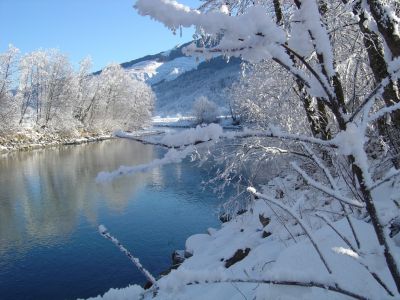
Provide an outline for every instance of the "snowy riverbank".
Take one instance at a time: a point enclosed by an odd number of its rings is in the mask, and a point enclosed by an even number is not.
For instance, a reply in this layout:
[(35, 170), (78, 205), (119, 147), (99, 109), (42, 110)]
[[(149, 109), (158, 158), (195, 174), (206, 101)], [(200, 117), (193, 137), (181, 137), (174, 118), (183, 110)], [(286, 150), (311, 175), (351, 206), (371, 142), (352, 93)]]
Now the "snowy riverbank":
[[(231, 299), (235, 300), (250, 299), (388, 299), (387, 291), (372, 276), (378, 276), (386, 282), (390, 282), (390, 276), (382, 261), (376, 258), (380, 252), (377, 241), (373, 236), (372, 225), (362, 220), (351, 219), (363, 249), (358, 253), (352, 250), (346, 242), (354, 244), (351, 231), (345, 219), (339, 219), (331, 224), (332, 228), (319, 222), (312, 224), (315, 229), (312, 233), (313, 240), (318, 244), (332, 270), (331, 275), (326, 269), (309, 238), (300, 231), (293, 231), (293, 224), (288, 223), (289, 229), (277, 218), (267, 203), (260, 199), (255, 201), (247, 212), (224, 224), (218, 230), (210, 228), (207, 233), (193, 235), (186, 240), (186, 250), (194, 255), (187, 259), (175, 270), (157, 281), (157, 294), (153, 293), (155, 289), (145, 290), (136, 284), (123, 289), (111, 289), (105, 294), (92, 299), (122, 300), (129, 299), (182, 299)], [(284, 181), (289, 184), (283, 202), (296, 195), (300, 198), (311, 197), (311, 191), (296, 185), (294, 178), (287, 177), (272, 182), (276, 187)], [(375, 270), (367, 270), (364, 265), (373, 263)], [(343, 233), (345, 240), (336, 234), (332, 227)], [(386, 289), (394, 291), (396, 287), (391, 283)], [(397, 244), (400, 240), (398, 236), (395, 240)]]
[[(368, 219), (350, 217), (357, 236), (359, 247), (354, 239), (353, 234), (346, 219), (338, 214), (330, 221), (319, 218), (304, 218), (305, 226), (311, 230), (306, 235), (300, 223), (288, 215), (284, 216), (276, 214), (276, 209), (262, 199), (254, 199), (247, 212), (222, 225), (220, 229), (209, 228), (206, 233), (193, 235), (187, 239), (185, 251), (194, 255), (185, 260), (179, 267), (157, 281), (157, 286), (146, 290), (135, 284), (124, 289), (112, 289), (105, 294), (92, 299), (122, 300), (143, 299), (177, 300), (228, 299), (232, 300), (255, 299), (398, 299), (390, 295), (396, 288), (384, 263), (381, 250), (374, 236), (373, 228)], [(303, 211), (307, 211), (307, 207), (324, 199), (323, 194), (309, 188), (293, 174), (273, 179), (263, 190), (263, 195), (276, 199), (277, 203), (284, 203), (296, 201)], [(394, 200), (399, 200), (398, 187), (381, 186), (376, 192)], [(396, 207), (381, 206), (383, 221), (386, 226), (396, 213)], [(334, 202), (326, 201), (321, 210), (335, 212), (337, 208)], [(394, 237), (392, 246), (398, 249), (394, 252), (399, 254), (400, 233)], [(324, 256), (325, 264), (318, 251)]]
[(16, 151), (25, 151), (43, 148), (67, 145), (76, 145), (86, 143), (101, 141), (113, 138), (112, 134), (106, 133), (90, 133), (86, 132), (66, 135), (54, 132), (42, 131), (30, 129), (26, 129), (11, 135), (4, 135), (0, 136), (0, 153), (5, 154)]
[[(335, 276), (327, 273), (312, 245), (304, 236), (297, 236), (297, 243), (293, 242), (274, 232), (272, 224), (264, 227), (259, 217), (269, 209), (261, 199), (254, 203), (252, 210), (223, 225), (220, 230), (208, 230), (208, 234), (200, 234), (190, 237), (186, 243), (186, 251), (191, 251), (194, 255), (188, 259), (176, 270), (158, 280), (158, 293), (154, 298), (152, 290), (144, 290), (135, 284), (124, 289), (112, 289), (104, 295), (92, 299), (122, 300), (143, 299), (182, 299), (230, 299), (234, 300), (249, 299), (348, 299), (357, 298), (357, 295), (368, 295), (368, 298), (358, 299), (391, 299), (363, 266), (362, 258), (350, 250), (346, 244), (329, 227), (324, 226), (315, 232), (314, 237), (317, 243), (325, 243), (323, 250), (332, 266)], [(353, 220), (365, 253), (371, 257), (377, 250), (370, 238), (373, 234), (373, 227), (365, 222)], [(347, 237), (352, 236), (344, 219), (333, 224), (341, 231), (345, 231)], [(388, 279), (387, 271), (383, 270), (381, 264), (377, 263), (375, 268), (384, 279)], [(269, 229), (275, 233), (265, 237)], [(234, 263), (227, 267), (229, 259)], [(236, 256), (236, 260), (230, 259)], [(393, 290), (394, 286), (388, 287)]]

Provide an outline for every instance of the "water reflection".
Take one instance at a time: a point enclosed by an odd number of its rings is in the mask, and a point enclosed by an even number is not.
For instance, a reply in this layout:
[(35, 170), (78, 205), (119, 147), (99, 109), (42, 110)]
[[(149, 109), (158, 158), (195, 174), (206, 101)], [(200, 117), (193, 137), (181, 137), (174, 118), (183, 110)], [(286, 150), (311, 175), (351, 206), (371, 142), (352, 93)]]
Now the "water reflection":
[(99, 143), (17, 153), (0, 159), (0, 296), (1, 300), (36, 299), (72, 299), (97, 296), (111, 288), (120, 288), (132, 284), (143, 284), (143, 275), (128, 263), (127, 259), (97, 233), (97, 223), (104, 223), (124, 244), (135, 253), (152, 273), (157, 274), (170, 266), (170, 253), (176, 249), (182, 249), (187, 237), (192, 234), (205, 231), (209, 226), (217, 226), (219, 222), (215, 212), (218, 206), (217, 197), (209, 191), (205, 193), (200, 184), (207, 176), (207, 170), (202, 170), (187, 161), (158, 168), (148, 172), (120, 178), (110, 183), (99, 185), (94, 180), (99, 171), (114, 171), (121, 165), (140, 165), (160, 157), (166, 150), (127, 140), (112, 140)]
[(79, 218), (83, 216), (91, 223), (97, 224), (98, 202), (99, 198), (107, 203), (108, 208), (121, 212), (126, 206), (130, 196), (151, 178), (151, 174), (142, 173), (130, 177), (126, 177), (106, 185), (96, 185), (94, 180), (98, 172), (105, 170), (112, 170), (121, 164), (132, 165), (141, 164), (151, 161), (154, 156), (153, 146), (123, 141), (116, 143), (112, 141), (107, 141), (102, 143), (78, 146), (73, 146), (29, 152), (15, 153), (0, 160), (0, 255), (10, 248), (18, 248), (25, 241), (35, 240), (35, 244), (41, 241), (48, 244), (53, 236), (63, 236), (73, 231), (79, 222)]

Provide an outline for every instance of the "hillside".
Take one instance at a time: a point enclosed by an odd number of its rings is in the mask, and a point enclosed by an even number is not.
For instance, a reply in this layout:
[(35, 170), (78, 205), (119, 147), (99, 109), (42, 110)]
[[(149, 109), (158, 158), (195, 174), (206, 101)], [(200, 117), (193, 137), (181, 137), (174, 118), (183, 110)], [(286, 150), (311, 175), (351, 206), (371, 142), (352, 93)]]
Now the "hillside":
[(171, 116), (179, 114), (185, 115), (190, 113), (193, 102), (198, 96), (206, 96), (217, 104), (221, 108), (221, 112), (227, 112), (226, 92), (239, 77), (241, 60), (239, 59), (230, 59), (228, 63), (224, 58), (220, 57), (215, 58), (209, 61), (199, 60), (195, 58), (186, 56), (182, 53), (182, 49), (189, 44), (187, 43), (168, 51), (159, 53), (154, 55), (150, 55), (120, 64), (135, 79), (146, 82), (151, 85), (157, 97), (156, 102), (155, 114), (163, 116)]

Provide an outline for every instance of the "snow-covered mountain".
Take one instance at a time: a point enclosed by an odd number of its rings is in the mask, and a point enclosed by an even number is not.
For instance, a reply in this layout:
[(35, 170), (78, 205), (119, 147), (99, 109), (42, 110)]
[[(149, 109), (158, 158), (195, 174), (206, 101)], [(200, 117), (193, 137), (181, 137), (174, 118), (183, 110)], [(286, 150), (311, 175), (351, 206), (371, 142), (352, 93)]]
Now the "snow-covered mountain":
[(211, 100), (221, 107), (222, 112), (227, 111), (227, 100), (226, 91), (239, 79), (241, 59), (232, 59), (228, 62), (221, 57), (215, 58), (209, 61), (199, 60), (195, 58), (186, 56), (182, 52), (183, 47), (188, 46), (188, 43), (168, 51), (159, 53), (154, 55), (150, 55), (120, 64), (125, 69), (136, 79), (146, 82), (151, 85), (157, 97), (156, 104), (156, 115), (163, 116), (181, 114), (185, 115), (190, 114), (193, 102), (198, 96), (206, 96)]

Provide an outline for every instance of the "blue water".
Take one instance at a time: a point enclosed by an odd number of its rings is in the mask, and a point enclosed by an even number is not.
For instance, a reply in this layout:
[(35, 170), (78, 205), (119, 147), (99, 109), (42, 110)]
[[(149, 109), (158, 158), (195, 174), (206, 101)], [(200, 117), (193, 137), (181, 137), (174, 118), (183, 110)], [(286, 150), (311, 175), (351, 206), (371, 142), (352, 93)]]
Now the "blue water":
[(117, 248), (97, 233), (98, 224), (104, 224), (154, 275), (170, 267), (171, 253), (176, 249), (183, 249), (186, 238), (191, 235), (219, 225), (217, 211), (220, 201), (211, 191), (203, 189), (200, 183), (209, 177), (207, 170), (200, 169), (188, 161), (155, 169), (146, 173), (120, 178), (110, 183), (100, 185), (95, 182), (96, 173), (106, 170), (112, 171), (122, 165), (135, 165), (145, 163), (162, 156), (164, 149), (127, 140), (113, 140), (105, 142), (12, 154), (0, 159), (0, 300), (35, 299), (72, 299), (90, 297), (102, 294), (111, 288), (121, 288), (133, 283), (142, 284), (146, 281), (141, 274)]

